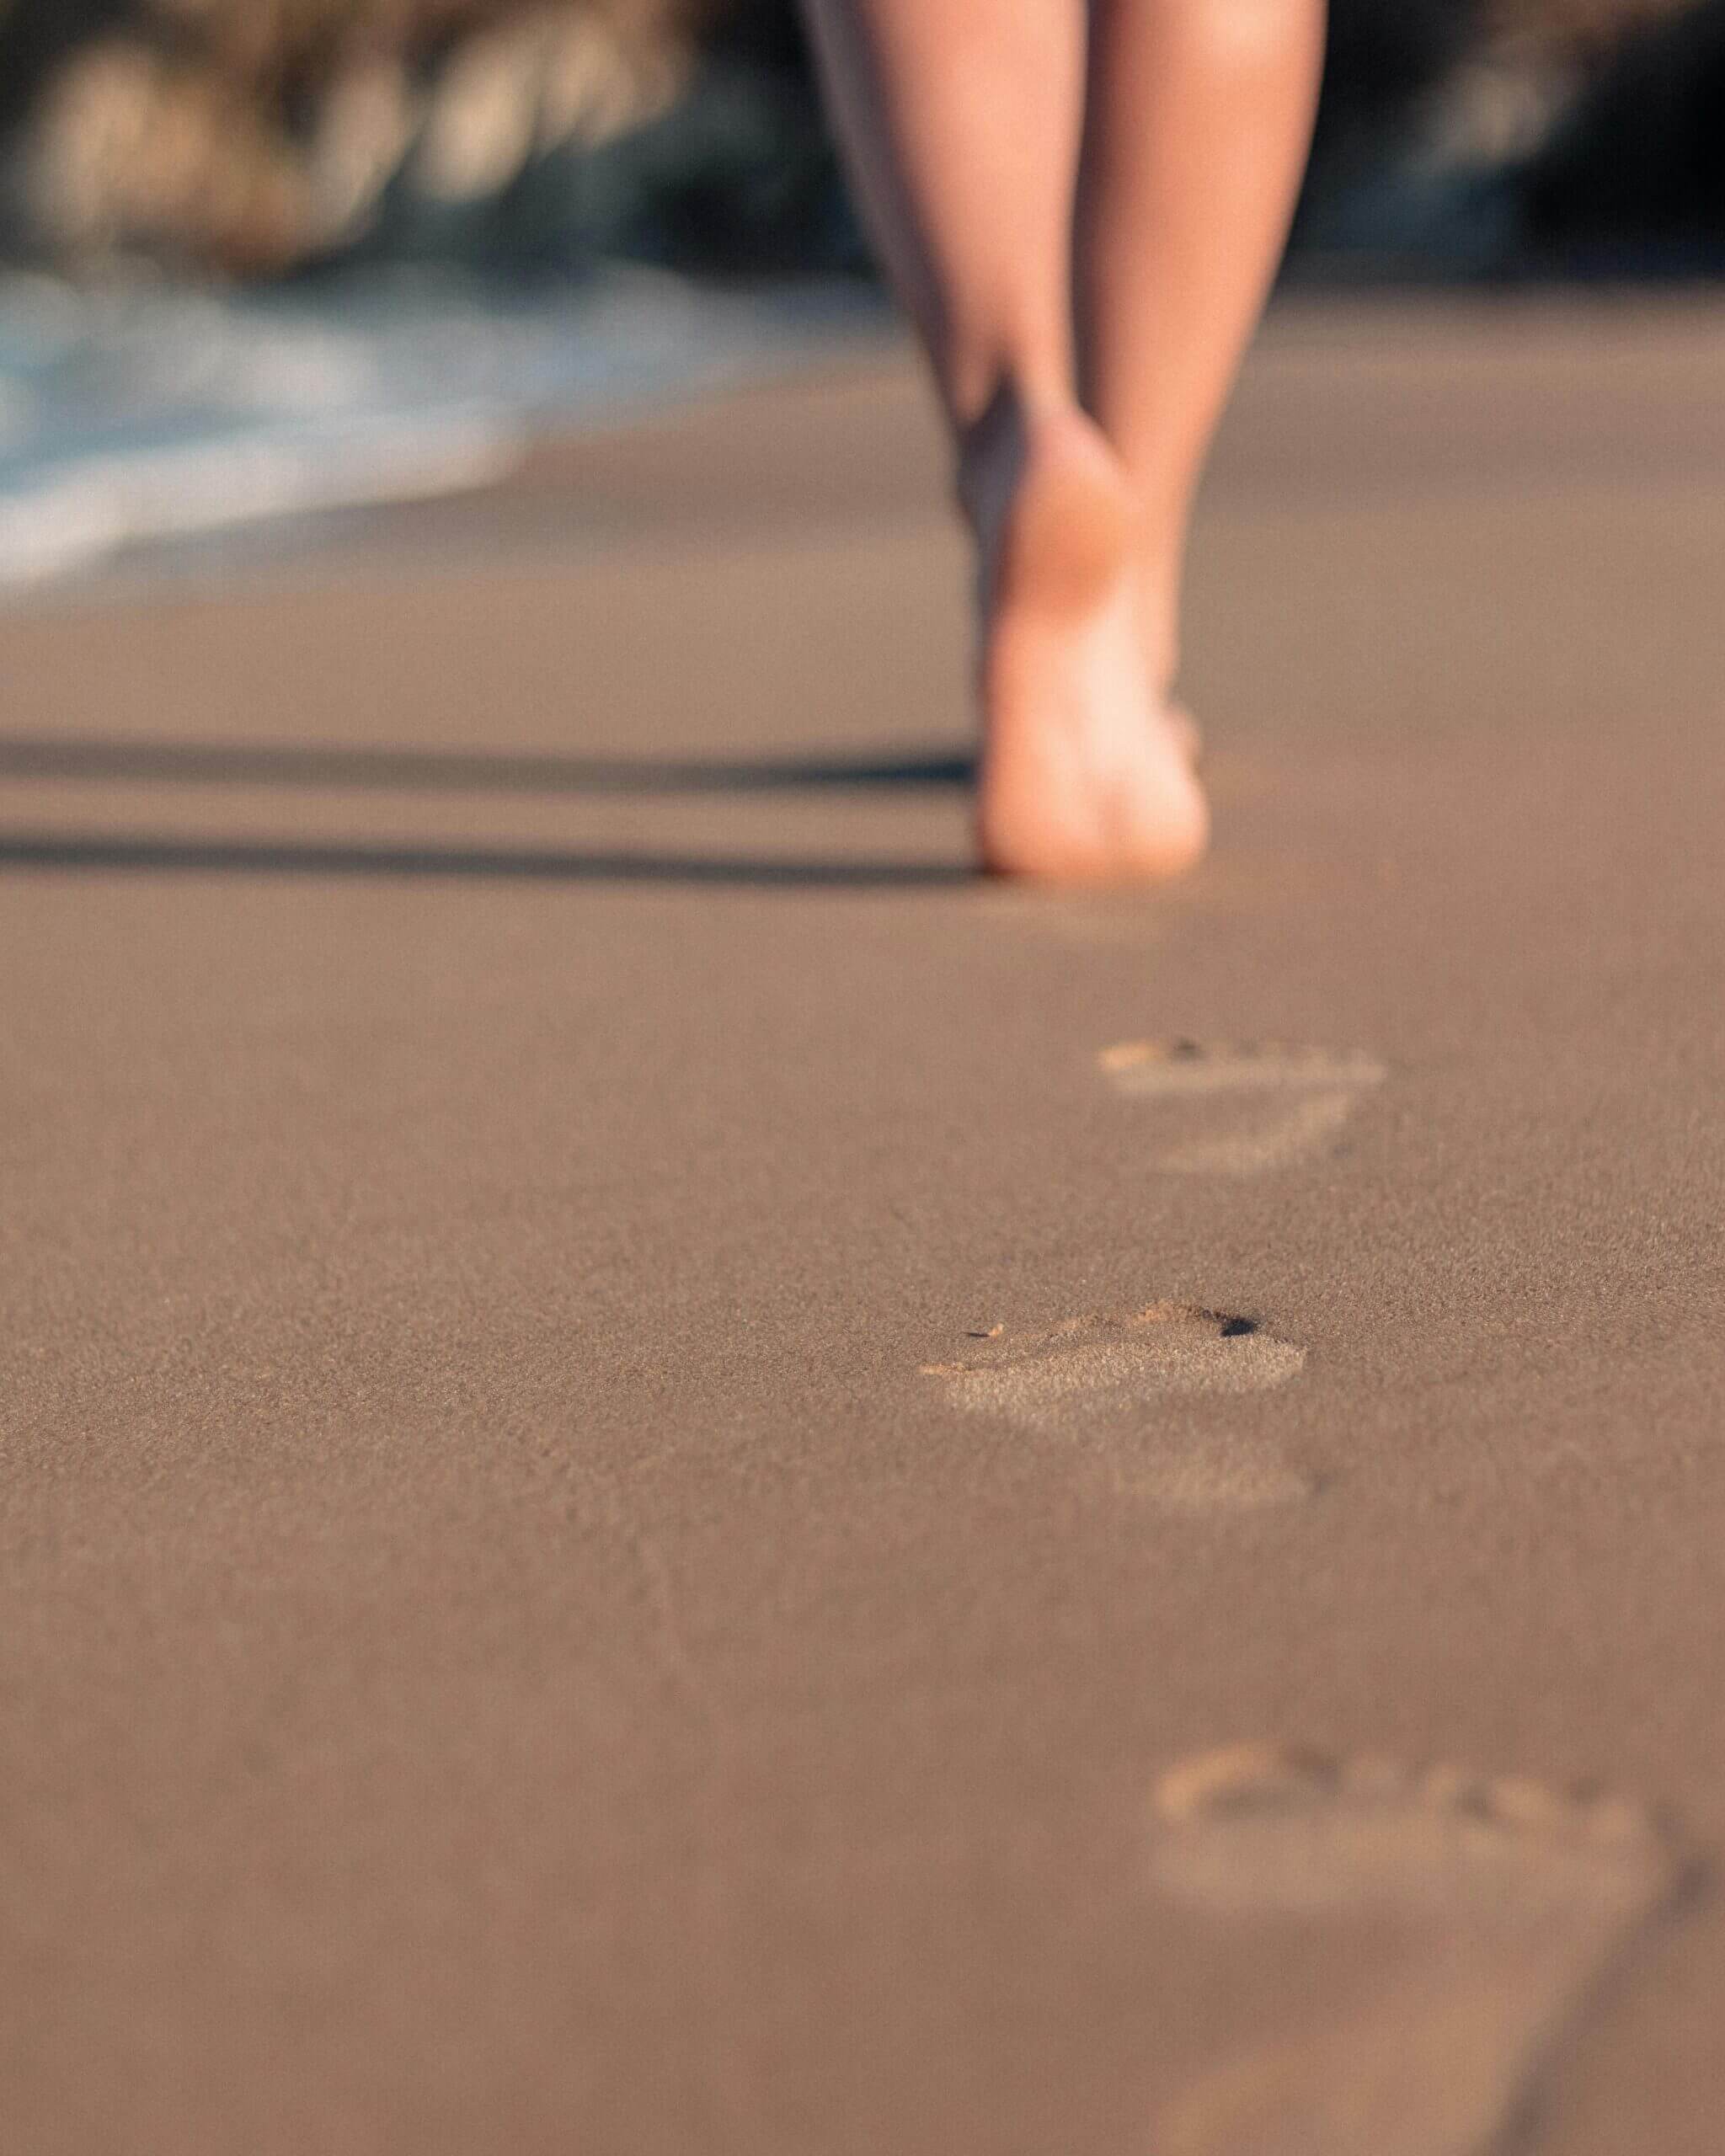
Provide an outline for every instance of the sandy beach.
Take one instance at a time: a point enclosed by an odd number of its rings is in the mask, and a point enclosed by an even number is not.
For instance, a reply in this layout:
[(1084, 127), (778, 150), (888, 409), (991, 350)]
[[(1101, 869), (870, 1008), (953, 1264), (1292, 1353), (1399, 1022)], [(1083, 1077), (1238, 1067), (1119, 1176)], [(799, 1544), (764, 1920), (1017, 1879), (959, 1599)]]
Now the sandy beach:
[(1725, 527), (1725, 311), (1692, 302), (1290, 302), (1272, 318), (1223, 438), (1197, 536), (1188, 672), (1218, 815), (1213, 858), (1165, 894), (1049, 897), (967, 875), (964, 571), (916, 371), (888, 355), (546, 448), (492, 493), (339, 521), (323, 551), (215, 582), (123, 575), (0, 615), (2, 1696), (1, 2145), (53, 2156), (1487, 2156), (1515, 2132), (1543, 2156), (1716, 2156), (1725, 2095), (1725, 1693), (1721, 533)]

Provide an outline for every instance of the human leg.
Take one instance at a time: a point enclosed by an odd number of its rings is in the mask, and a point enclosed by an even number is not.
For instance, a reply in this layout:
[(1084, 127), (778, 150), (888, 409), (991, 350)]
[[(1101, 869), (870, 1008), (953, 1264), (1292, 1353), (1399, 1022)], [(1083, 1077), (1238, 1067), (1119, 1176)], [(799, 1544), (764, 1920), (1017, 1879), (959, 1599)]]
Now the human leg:
[[(1203, 850), (1209, 819), (1188, 761), (1188, 733), (1167, 703), (1172, 643), (1147, 595), (1176, 485), (1132, 464), (1109, 437), (1105, 412), (1120, 409), (1134, 449), (1149, 454), (1156, 432), (1120, 387), (1146, 285), (1126, 275), (1124, 328), (1099, 273), (1119, 251), (1135, 204), (1176, 223), (1121, 143), (1130, 103), (1096, 81), (1085, 0), (809, 0), (809, 13), (839, 133), (879, 247), (927, 345), (958, 451), (958, 491), (977, 540), (983, 755), (976, 816), (986, 867), (1060, 879), (1125, 879), (1174, 874)], [(1088, 248), (1083, 362), (1074, 344), (1074, 203), (1081, 144), (1091, 163), (1080, 234)], [(1119, 0), (1097, 31), (1130, 47), (1133, 85), (1143, 83), (1142, 51), (1120, 26), (1144, 0)], [(1168, 398), (1210, 392), (1206, 371), (1184, 353)], [(1086, 134), (1087, 64), (1103, 122)], [(1200, 345), (1228, 347), (1212, 306)], [(1094, 373), (1098, 408), (1087, 413), (1081, 386)], [(1204, 0), (1147, 0), (1150, 13)]]
[(1093, 0), (1088, 97), (1074, 253), (1081, 397), (1126, 467), (1141, 510), (1138, 526), (1152, 663), (1165, 691), (1176, 673), (1181, 572), (1192, 500), (1213, 434), (1278, 261), (1307, 151), (1323, 51), (1323, 0)]

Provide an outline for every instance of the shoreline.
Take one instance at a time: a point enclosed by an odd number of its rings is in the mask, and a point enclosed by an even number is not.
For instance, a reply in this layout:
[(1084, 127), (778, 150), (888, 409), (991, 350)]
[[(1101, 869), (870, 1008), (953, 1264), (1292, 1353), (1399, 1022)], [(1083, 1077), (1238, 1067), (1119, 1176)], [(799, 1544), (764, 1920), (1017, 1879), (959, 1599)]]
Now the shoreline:
[(316, 290), (231, 296), (162, 288), (81, 296), (42, 278), (0, 279), (0, 600), (68, 578), (99, 576), (116, 557), (158, 555), (168, 568), (179, 545), (213, 553), (231, 534), (273, 529), (291, 547), (318, 514), (462, 493), (503, 480), (547, 432), (630, 424), (656, 411), (746, 382), (768, 382), (823, 355), (878, 345), (884, 309), (867, 291), (836, 283), (749, 291), (702, 287), (663, 273), (619, 268), (558, 292), (508, 291), (450, 276), (353, 275)]

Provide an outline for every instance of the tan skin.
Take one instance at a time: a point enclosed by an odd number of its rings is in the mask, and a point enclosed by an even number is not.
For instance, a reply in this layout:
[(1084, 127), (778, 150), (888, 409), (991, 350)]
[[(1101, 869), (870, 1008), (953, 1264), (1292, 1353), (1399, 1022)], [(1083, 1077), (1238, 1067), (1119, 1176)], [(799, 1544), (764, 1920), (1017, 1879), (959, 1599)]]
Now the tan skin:
[(1172, 700), (1182, 570), (1191, 502), (1212, 435), (1275, 270), (1307, 147), (1322, 52), (1322, 0), (804, 0), (829, 99), (859, 198), (887, 269), (926, 345), (955, 446), (959, 494), (977, 547), (983, 749), (976, 808), (980, 858), (990, 870), (1062, 882), (1151, 880), (1179, 873), (1204, 851), (1209, 815), (1193, 766), (1193, 725)]

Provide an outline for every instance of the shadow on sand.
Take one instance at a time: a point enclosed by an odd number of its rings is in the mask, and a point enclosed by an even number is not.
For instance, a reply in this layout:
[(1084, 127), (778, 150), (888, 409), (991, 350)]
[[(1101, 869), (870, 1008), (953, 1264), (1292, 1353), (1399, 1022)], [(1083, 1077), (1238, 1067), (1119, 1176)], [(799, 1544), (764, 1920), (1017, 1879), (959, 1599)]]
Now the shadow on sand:
[(347, 747), (339, 744), (176, 742), (0, 734), (0, 778), (370, 790), (654, 797), (880, 788), (950, 788), (969, 785), (975, 767), (969, 754), (949, 750), (893, 758), (862, 755), (711, 760), (674, 760)]
[(761, 856), (726, 857), (623, 851), (526, 849), (174, 838), (128, 834), (0, 831), (0, 868), (416, 878), (477, 878), (558, 883), (850, 889), (950, 888), (974, 882), (975, 870), (954, 862)]
[[(345, 747), (340, 744), (177, 742), (17, 734), (0, 736), (0, 779), (398, 792), (654, 798), (964, 787), (974, 776), (973, 759), (948, 750), (909, 755), (661, 760), (654, 759)], [(396, 878), (489, 878), (567, 883), (852, 889), (948, 887), (970, 881), (972, 871), (954, 862), (764, 856), (713, 857), (620, 849), (525, 848), (281, 839), (210, 839), (119, 831), (37, 830), (0, 828), (0, 868)]]

